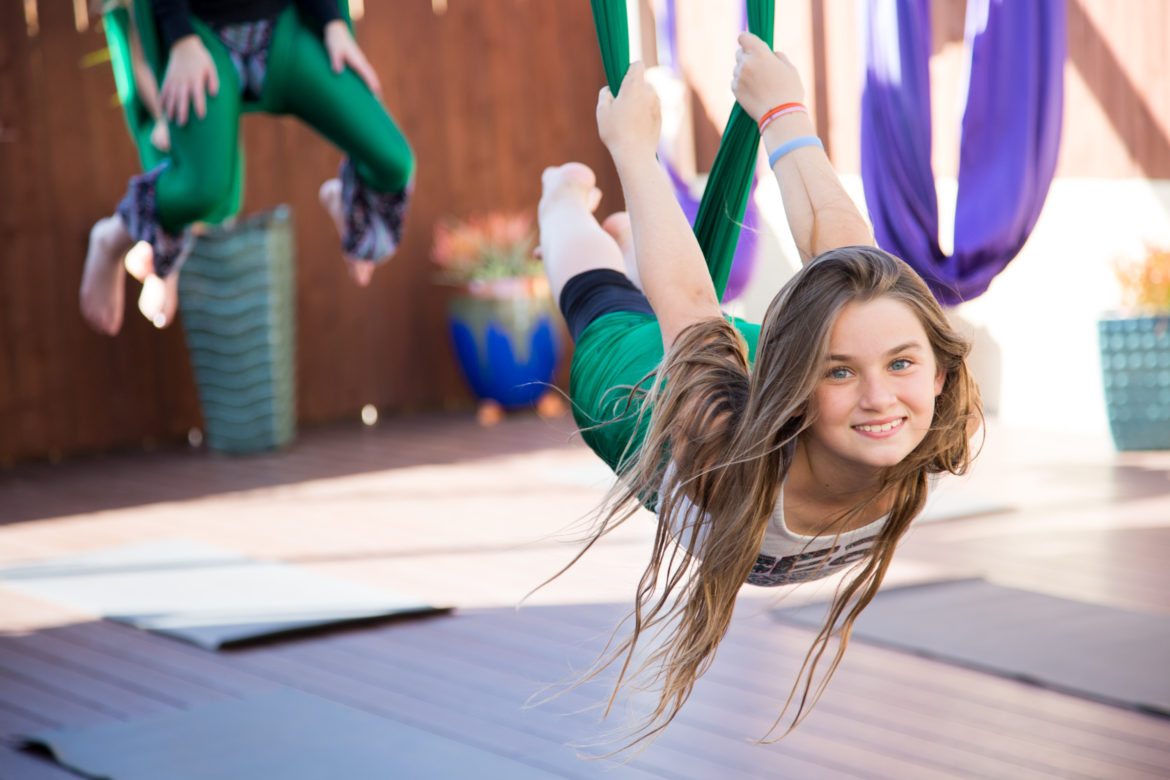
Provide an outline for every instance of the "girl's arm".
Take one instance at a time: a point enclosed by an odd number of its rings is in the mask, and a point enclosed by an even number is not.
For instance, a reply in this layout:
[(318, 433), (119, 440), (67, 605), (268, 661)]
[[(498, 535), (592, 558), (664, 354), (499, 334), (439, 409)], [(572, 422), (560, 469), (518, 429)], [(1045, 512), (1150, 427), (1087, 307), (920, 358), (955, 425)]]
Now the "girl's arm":
[(669, 349), (680, 332), (693, 323), (722, 316), (712, 281), (700, 248), (677, 200), (668, 175), (656, 158), (661, 122), (661, 109), (657, 95), (644, 78), (644, 66), (639, 62), (631, 65), (615, 99), (607, 88), (602, 90), (597, 109), (599, 134), (611, 154), (621, 182), (627, 210), (630, 216), (637, 266), (643, 288), (660, 324), (664, 346)]
[[(827, 250), (847, 245), (874, 245), (874, 239), (868, 223), (844, 188), (823, 151), (818, 146), (802, 146), (782, 156), (773, 168), (779, 184), (790, 229), (803, 263)], [(732, 87), (739, 105), (757, 122), (772, 108), (787, 103), (804, 101), (804, 89), (796, 70), (784, 54), (772, 51), (761, 39), (750, 33), (742, 33)], [(767, 125), (762, 138), (769, 154), (791, 140), (805, 136), (815, 136), (815, 128), (807, 112), (795, 111), (778, 116)]]

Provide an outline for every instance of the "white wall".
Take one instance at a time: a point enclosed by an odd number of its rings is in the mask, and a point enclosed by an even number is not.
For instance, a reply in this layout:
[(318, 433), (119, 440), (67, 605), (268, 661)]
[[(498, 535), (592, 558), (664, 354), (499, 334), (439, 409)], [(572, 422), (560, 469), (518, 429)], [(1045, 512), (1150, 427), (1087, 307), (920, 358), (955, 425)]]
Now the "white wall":
[[(953, 318), (975, 341), (971, 365), (981, 385), (988, 410), (1004, 423), (1032, 428), (1098, 433), (1107, 431), (1096, 336), (1096, 319), (1119, 304), (1118, 289), (1110, 264), (1114, 259), (1138, 256), (1148, 241), (1170, 245), (1170, 180), (1058, 179), (1053, 183), (1041, 217), (1026, 246), (983, 295), (954, 309)], [(797, 267), (796, 254), (788, 235), (778, 189), (772, 180), (757, 188), (758, 203), (769, 229), (761, 240), (762, 254), (750, 289), (730, 309), (758, 322), (772, 296)], [(938, 184), (944, 248), (948, 248), (952, 231), (956, 183), (952, 179)], [(864, 202), (859, 176), (845, 177), (847, 186), (859, 204)]]

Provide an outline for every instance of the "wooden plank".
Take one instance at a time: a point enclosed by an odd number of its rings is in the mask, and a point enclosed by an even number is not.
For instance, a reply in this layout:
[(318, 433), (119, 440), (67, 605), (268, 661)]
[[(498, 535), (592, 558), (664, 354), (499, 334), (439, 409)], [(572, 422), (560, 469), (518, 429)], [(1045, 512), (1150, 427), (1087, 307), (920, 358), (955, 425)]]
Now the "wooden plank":
[(100, 703), (73, 696), (68, 692), (61, 691), (15, 674), (11, 674), (0, 666), (0, 700), (9, 708), (24, 712), (41, 720), (51, 721), (53, 726), (66, 725), (81, 725), (104, 722), (117, 718), (119, 713), (111, 711)]
[(160, 671), (125, 657), (120, 651), (103, 651), (68, 640), (59, 629), (39, 631), (27, 636), (0, 638), (0, 654), (21, 654), (41, 659), (47, 663), (98, 679), (141, 696), (173, 706), (183, 706), (192, 702), (230, 697), (216, 688), (193, 682), (185, 677)]
[(47, 693), (76, 701), (118, 718), (169, 711), (175, 709), (179, 702), (174, 700), (167, 701), (159, 693), (135, 691), (116, 683), (61, 662), (57, 659), (37, 657), (10, 643), (5, 643), (4, 652), (0, 657), (0, 672), (8, 678), (42, 689)]
[(17, 702), (10, 702), (0, 698), (0, 735), (9, 735), (23, 733), (28, 733), (53, 726), (55, 721), (23, 708)]
[(115, 656), (134, 666), (208, 690), (208, 698), (213, 698), (217, 693), (225, 696), (242, 697), (271, 687), (271, 682), (262, 677), (242, 672), (227, 656), (207, 652), (195, 647), (107, 621), (100, 621), (81, 625), (68, 626), (59, 630), (56, 635), (80, 648)]

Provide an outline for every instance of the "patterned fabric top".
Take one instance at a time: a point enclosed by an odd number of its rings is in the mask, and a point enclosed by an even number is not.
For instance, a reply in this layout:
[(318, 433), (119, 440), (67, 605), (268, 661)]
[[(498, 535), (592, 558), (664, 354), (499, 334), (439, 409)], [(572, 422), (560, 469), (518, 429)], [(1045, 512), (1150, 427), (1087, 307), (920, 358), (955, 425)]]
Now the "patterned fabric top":
[[(784, 489), (782, 484), (774, 511), (769, 522), (757, 560), (746, 580), (748, 584), (770, 587), (799, 583), (824, 578), (856, 563), (866, 555), (886, 521), (886, 516), (855, 530), (821, 536), (803, 536), (789, 530), (784, 519), (783, 505)], [(698, 533), (700, 545), (710, 526), (710, 518), (682, 495), (670, 532), (681, 546), (687, 546), (692, 535)], [(672, 461), (668, 466), (663, 482), (674, 478), (675, 467)]]

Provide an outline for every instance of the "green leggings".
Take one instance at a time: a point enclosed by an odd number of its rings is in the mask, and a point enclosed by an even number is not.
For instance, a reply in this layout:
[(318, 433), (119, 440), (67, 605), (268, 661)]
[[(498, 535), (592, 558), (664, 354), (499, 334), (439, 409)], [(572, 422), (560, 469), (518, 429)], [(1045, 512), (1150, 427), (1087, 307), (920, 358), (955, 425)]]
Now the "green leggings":
[[(570, 395), (574, 417), (584, 441), (618, 474), (632, 458), (636, 458), (647, 429), (648, 415), (639, 420), (642, 403), (641, 394), (630, 395), (630, 390), (659, 365), (664, 354), (661, 331), (655, 317), (646, 314), (631, 312), (613, 312), (599, 317), (583, 331), (575, 346), (570, 375)], [(744, 336), (749, 348), (749, 360), (754, 362), (760, 326), (729, 316), (729, 320)]]
[(170, 165), (156, 179), (156, 217), (160, 226), (168, 233), (176, 234), (192, 223), (207, 218), (231, 195), (236, 170), (240, 117), (245, 109), (297, 116), (353, 158), (358, 178), (378, 193), (404, 191), (413, 173), (413, 156), (408, 143), (385, 108), (357, 74), (347, 67), (340, 75), (333, 72), (322, 39), (307, 26), (292, 3), (278, 17), (272, 35), (263, 90), (253, 106), (246, 106), (228, 49), (205, 23), (193, 18), (195, 28), (214, 61), (220, 84), (217, 96), (208, 98), (205, 118), (192, 118), (182, 127), (171, 125)]

